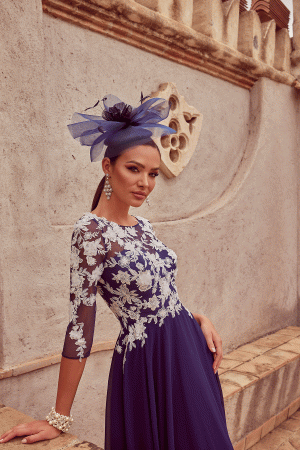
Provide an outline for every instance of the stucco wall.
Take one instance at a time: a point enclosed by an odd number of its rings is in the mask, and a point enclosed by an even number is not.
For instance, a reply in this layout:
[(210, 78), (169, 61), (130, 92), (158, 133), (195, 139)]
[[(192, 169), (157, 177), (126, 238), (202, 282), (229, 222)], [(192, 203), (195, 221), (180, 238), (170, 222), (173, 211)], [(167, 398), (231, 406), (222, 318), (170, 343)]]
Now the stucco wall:
[[(46, 355), (60, 352), (68, 319), (69, 249), (73, 223), (90, 207), (91, 200), (101, 175), (100, 164), (89, 162), (89, 152), (72, 139), (66, 127), (73, 113), (92, 105), (107, 93), (112, 93), (129, 103), (137, 105), (141, 90), (145, 95), (156, 90), (160, 83), (173, 81), (182, 95), (204, 115), (199, 143), (190, 163), (176, 179), (166, 179), (162, 174), (151, 197), (151, 208), (146, 205), (133, 213), (147, 217), (152, 221), (159, 237), (179, 255), (178, 288), (182, 301), (190, 310), (202, 312), (211, 318), (223, 339), (225, 351), (285, 326), (297, 324), (297, 214), (297, 145), (298, 99), (295, 89), (267, 79), (260, 79), (250, 92), (224, 81), (42, 14), (41, 2), (37, 0), (22, 0), (17, 3), (6, 0), (1, 6), (2, 77), (0, 110), (1, 182), (1, 201), (0, 229), (2, 246), (0, 257), (0, 283), (3, 319), (0, 324), (0, 337), (3, 341), (2, 364), (4, 368)], [(74, 427), (74, 433), (101, 444), (103, 433), (104, 399), (111, 352), (91, 356), (73, 411), (83, 418)], [(36, 416), (44, 414), (53, 405), (58, 366), (1, 381), (4, 403)], [(104, 303), (99, 301), (95, 341), (115, 339), (120, 326)], [(101, 427), (91, 427), (101, 412)], [(91, 408), (90, 400), (96, 396), (99, 402)], [(39, 391), (30, 402), (31, 389)]]

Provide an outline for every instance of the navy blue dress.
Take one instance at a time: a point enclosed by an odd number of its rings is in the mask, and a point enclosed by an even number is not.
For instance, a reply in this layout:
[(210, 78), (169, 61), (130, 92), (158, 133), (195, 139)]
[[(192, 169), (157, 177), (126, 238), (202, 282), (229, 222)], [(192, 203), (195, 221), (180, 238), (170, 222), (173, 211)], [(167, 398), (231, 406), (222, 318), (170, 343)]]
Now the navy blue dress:
[(107, 392), (105, 433), (105, 450), (233, 450), (227, 431), (222, 392), (218, 376), (212, 369), (213, 356), (208, 347), (200, 326), (189, 311), (180, 302), (175, 283), (177, 255), (156, 238), (151, 225), (146, 219), (138, 217), (136, 226), (122, 226), (87, 212), (76, 224), (73, 232), (71, 251), (71, 315), (62, 356), (69, 358), (84, 358), (89, 356), (93, 339), (96, 308), (96, 295), (97, 289), (119, 321), (121, 326), (112, 359)]

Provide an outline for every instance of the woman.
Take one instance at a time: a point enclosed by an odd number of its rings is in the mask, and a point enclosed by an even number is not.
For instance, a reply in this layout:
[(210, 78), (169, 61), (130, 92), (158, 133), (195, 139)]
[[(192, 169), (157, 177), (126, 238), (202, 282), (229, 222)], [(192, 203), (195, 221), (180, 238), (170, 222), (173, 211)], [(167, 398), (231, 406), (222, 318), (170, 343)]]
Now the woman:
[(112, 359), (108, 386), (106, 412), (105, 450), (233, 450), (228, 436), (221, 388), (217, 372), (222, 358), (222, 341), (208, 318), (199, 314), (191, 314), (180, 302), (175, 284), (176, 254), (157, 239), (149, 222), (145, 218), (130, 216), (128, 208), (141, 206), (154, 188), (160, 165), (160, 152), (151, 137), (174, 133), (172, 129), (158, 123), (169, 114), (169, 105), (164, 99), (149, 99), (133, 110), (114, 96), (104, 98), (103, 118), (83, 114), (74, 116), (74, 123), (69, 128), (73, 137), (79, 139), (81, 144), (91, 146), (91, 160), (99, 160), (104, 149), (106, 150), (102, 165), (105, 175), (96, 192), (91, 213), (87, 213), (76, 223), (72, 238), (71, 261), (71, 320), (67, 330), (61, 363), (56, 406), (45, 421), (37, 421), (15, 427), (0, 437), (3, 444), (16, 436), (27, 436), (22, 442), (28, 443), (54, 438), (69, 427), (71, 406), (92, 344), (95, 319), (95, 304), (97, 288), (120, 322), (121, 328)]

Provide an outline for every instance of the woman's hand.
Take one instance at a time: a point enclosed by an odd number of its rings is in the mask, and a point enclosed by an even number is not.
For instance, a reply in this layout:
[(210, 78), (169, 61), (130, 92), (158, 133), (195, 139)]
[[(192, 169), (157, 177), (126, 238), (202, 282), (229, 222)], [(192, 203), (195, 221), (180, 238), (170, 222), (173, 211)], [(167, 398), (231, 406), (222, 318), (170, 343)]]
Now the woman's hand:
[(220, 337), (212, 323), (208, 318), (202, 315), (195, 313), (192, 314), (200, 326), (207, 342), (208, 347), (213, 353), (214, 358), (213, 369), (215, 373), (216, 373), (220, 365), (221, 361), (223, 357), (222, 345), (222, 341)]
[(43, 440), (53, 439), (57, 437), (62, 432), (51, 425), (45, 420), (41, 420), (39, 421), (34, 421), (18, 425), (9, 430), (5, 433), (0, 436), (0, 444), (4, 443), (16, 437), (22, 436), (26, 436), (22, 441), (22, 443), (27, 443), (29, 444)]

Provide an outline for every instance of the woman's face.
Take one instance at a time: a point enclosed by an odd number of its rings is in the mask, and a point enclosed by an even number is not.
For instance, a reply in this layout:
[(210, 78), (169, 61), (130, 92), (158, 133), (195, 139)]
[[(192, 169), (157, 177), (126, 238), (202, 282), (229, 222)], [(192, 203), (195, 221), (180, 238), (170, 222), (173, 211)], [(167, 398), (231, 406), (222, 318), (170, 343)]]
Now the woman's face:
[(110, 183), (113, 190), (113, 195), (120, 201), (130, 206), (139, 207), (154, 188), (157, 177), (159, 173), (160, 159), (160, 154), (156, 148), (146, 145), (138, 145), (127, 150), (118, 157), (114, 164), (109, 166)]

